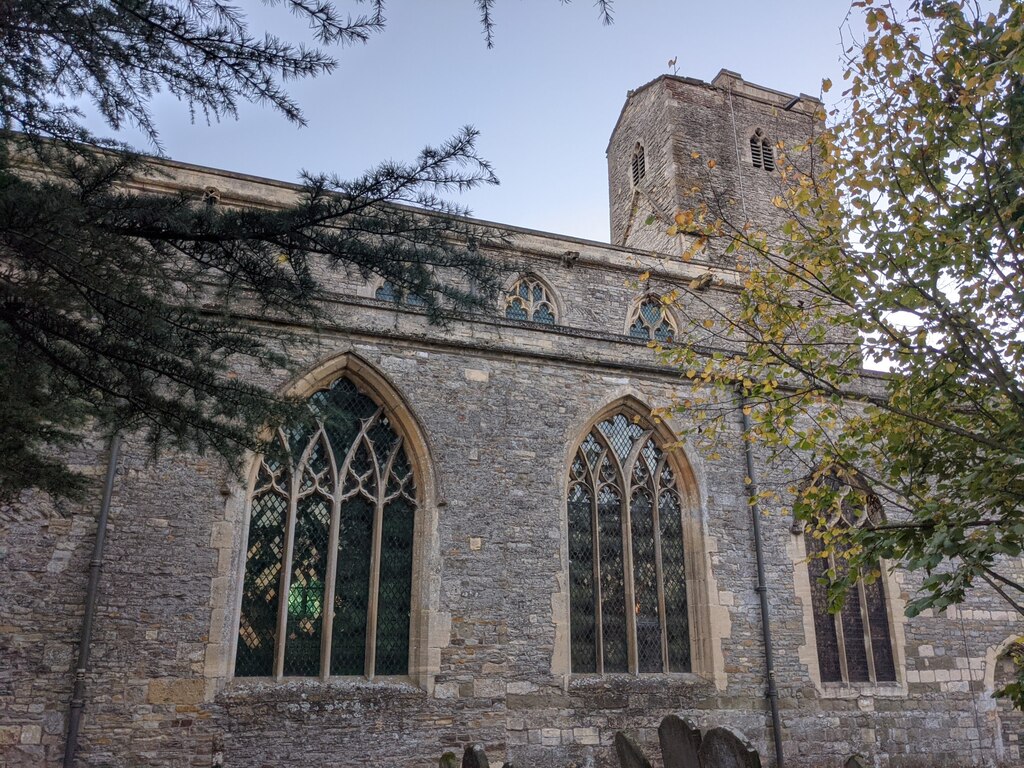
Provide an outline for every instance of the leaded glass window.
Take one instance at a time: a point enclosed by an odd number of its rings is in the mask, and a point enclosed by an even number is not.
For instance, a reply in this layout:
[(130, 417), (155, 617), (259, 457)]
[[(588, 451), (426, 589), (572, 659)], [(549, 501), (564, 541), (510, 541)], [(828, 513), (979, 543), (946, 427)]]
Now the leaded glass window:
[(570, 592), (571, 667), (574, 673), (651, 673), (691, 671), (691, 665), (682, 525), (682, 505), (675, 475), (651, 428), (620, 413), (597, 424), (579, 446), (571, 466), (567, 495)]
[(426, 302), (420, 295), (410, 292), (402, 292), (390, 281), (384, 280), (375, 292), (375, 298), (381, 300), (388, 301), (397, 304), (404, 303), (409, 306), (420, 307), (425, 306)]
[[(860, 580), (847, 596), (841, 610), (833, 615), (828, 608), (828, 587), (830, 573), (841, 579), (847, 571), (847, 563), (841, 553), (831, 552), (826, 555), (821, 536), (809, 528), (805, 535), (817, 651), (822, 682), (896, 682), (896, 673), (889, 628), (889, 616), (881, 576), (870, 583)], [(832, 490), (837, 500), (837, 510), (823, 521), (825, 528), (833, 530), (854, 527), (881, 520), (881, 508), (876, 496), (868, 492), (857, 492), (830, 473), (817, 481)], [(875, 569), (881, 573), (880, 565)]]
[(676, 327), (667, 306), (658, 296), (647, 296), (635, 304), (632, 309), (629, 320), (628, 329), (629, 336), (647, 341), (671, 342), (676, 334)]
[(538, 277), (527, 275), (520, 278), (509, 290), (506, 296), (505, 314), (507, 318), (518, 320), (527, 320), (544, 324), (555, 325), (557, 315), (554, 302), (549, 289)]
[(300, 676), (325, 678), (330, 675), (403, 675), (408, 673), (414, 520), (417, 504), (415, 477), (403, 441), (383, 407), (344, 377), (308, 400), (312, 416), (308, 423), (280, 431), (270, 450), (261, 458), (251, 498), (245, 572), (235, 667), (236, 676)]

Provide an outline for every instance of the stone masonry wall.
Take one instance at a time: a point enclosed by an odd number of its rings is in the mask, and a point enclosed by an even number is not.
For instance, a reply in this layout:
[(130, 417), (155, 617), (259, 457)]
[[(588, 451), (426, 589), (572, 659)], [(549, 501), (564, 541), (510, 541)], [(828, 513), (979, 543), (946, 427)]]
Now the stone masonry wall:
[[(482, 742), (493, 761), (540, 768), (613, 764), (613, 732), (626, 729), (655, 757), (656, 725), (668, 713), (688, 715), (704, 726), (732, 725), (751, 738), (771, 765), (760, 618), (742, 448), (737, 428), (719, 447), (722, 459), (711, 461), (691, 444), (681, 449), (692, 471), (690, 603), (702, 605), (691, 628), (695, 673), (664, 675), (574, 675), (569, 668), (565, 491), (568, 465), (578, 442), (604, 408), (622, 399), (658, 406), (691, 386), (658, 364), (645, 344), (624, 336), (638, 251), (520, 230), (506, 258), (525, 263), (552, 286), (564, 311), (556, 328), (505, 320), (500, 312), (434, 328), (419, 311), (372, 299), (372, 287), (345, 273), (333, 275), (332, 325), (313, 332), (296, 326), (295, 372), (282, 371), (262, 383), (278, 388), (330, 360), (348, 360), (378, 372), (413, 416), (426, 444), (431, 472), (419, 536), (424, 555), (415, 593), (422, 597), (424, 674), (411, 678), (271, 681), (230, 677), (243, 560), (247, 483), (209, 458), (168, 454), (154, 460), (129, 436), (118, 464), (88, 682), (79, 765), (220, 768), (308, 765), (430, 767), (444, 750)], [(1022, 625), (991, 593), (978, 591), (962, 609), (904, 620), (902, 611), (916, 581), (899, 572), (886, 580), (898, 672), (895, 686), (822, 685), (818, 676), (802, 543), (780, 514), (764, 518), (765, 548), (787, 763), (798, 768), (837, 768), (856, 752), (880, 768), (1013, 764), (1016, 760), (993, 689), (999, 655)], [(71, 506), (28, 497), (0, 511), (0, 748), (0, 767), (59, 765), (98, 499)], [(189, 189), (217, 185), (226, 200), (285, 200), (293, 187), (172, 164), (176, 184)], [(691, 280), (711, 265), (664, 263), (653, 270), (656, 286)], [(72, 460), (99, 478), (105, 469), (106, 446), (90, 442)], [(738, 275), (721, 265), (712, 295), (731, 301)]]

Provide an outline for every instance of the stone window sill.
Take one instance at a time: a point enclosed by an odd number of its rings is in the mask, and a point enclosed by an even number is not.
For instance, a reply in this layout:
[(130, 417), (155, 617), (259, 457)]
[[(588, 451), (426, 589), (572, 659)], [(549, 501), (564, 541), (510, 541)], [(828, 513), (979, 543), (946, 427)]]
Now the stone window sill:
[(383, 693), (399, 695), (426, 697), (427, 692), (408, 676), (382, 676), (372, 679), (350, 676), (338, 676), (325, 679), (313, 677), (290, 677), (279, 680), (271, 677), (237, 677), (230, 680), (220, 695), (231, 699), (258, 696), (263, 700), (277, 700), (288, 701), (308, 697), (320, 699), (327, 697), (358, 697), (363, 694), (378, 696)]
[(881, 683), (859, 682), (826, 682), (819, 685), (819, 692), (822, 698), (831, 699), (854, 699), (867, 696), (874, 697), (903, 698), (909, 694), (907, 688), (904, 684), (897, 682)]

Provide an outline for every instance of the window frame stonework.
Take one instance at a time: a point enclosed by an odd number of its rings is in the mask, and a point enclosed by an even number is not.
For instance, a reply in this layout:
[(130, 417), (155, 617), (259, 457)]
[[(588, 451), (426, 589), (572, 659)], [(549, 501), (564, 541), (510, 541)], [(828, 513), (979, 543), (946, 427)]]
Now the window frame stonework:
[[(278, 659), (284, 650), (275, 645), (274, 674), (267, 676), (248, 676), (236, 674), (252, 499), (262, 457), (254, 455), (247, 485), (234, 495), (239, 506), (241, 526), (235, 541), (234, 578), (232, 622), (225, 625), (227, 653), (223, 679), (246, 684), (303, 680), (410, 680), (428, 691), (432, 691), (438, 667), (435, 657), (447, 638), (431, 626), (429, 618), (439, 610), (436, 590), (429, 575), (438, 562), (439, 554), (432, 545), (437, 530), (436, 483), (433, 467), (419, 423), (389, 382), (372, 367), (354, 354), (345, 353), (322, 364), (281, 391), (288, 396), (308, 397), (329, 387), (342, 377), (348, 379), (386, 415), (395, 433), (400, 436), (416, 484), (409, 598), (409, 621), (406, 671), (379, 676), (364, 662), (363, 675), (331, 675), (321, 662), (320, 674), (313, 676), (285, 675)], [(275, 628), (279, 639), (282, 628), (280, 620)]]
[[(691, 465), (677, 438), (663, 421), (652, 419), (650, 408), (632, 396), (624, 396), (604, 407), (570, 443), (572, 450), (567, 457), (565, 495), (566, 502), (563, 506), (565, 584), (556, 601), (556, 633), (560, 638), (553, 663), (553, 672), (583, 679), (592, 678), (596, 683), (610, 675), (621, 674), (633, 676), (713, 680), (717, 688), (724, 689), (726, 682), (719, 645), (728, 621), (726, 608), (712, 604), (709, 596), (718, 592), (708, 553), (703, 516), (703, 498)], [(675, 478), (675, 488), (679, 501), (685, 575), (686, 621), (689, 631), (690, 668), (686, 671), (636, 672), (637, 664), (631, 663), (627, 672), (587, 672), (572, 668), (572, 625), (570, 559), (570, 516), (568, 500), (572, 482), (572, 465), (584, 441), (601, 423), (618, 415), (626, 416), (631, 422), (642, 423), (657, 446), (661, 447)], [(635, 647), (636, 637), (629, 641)]]
[[(900, 685), (900, 664), (890, 591), (884, 562), (877, 563), (878, 576), (869, 584), (859, 578), (854, 591), (847, 595), (842, 611), (833, 614), (828, 611), (826, 586), (817, 581), (830, 570), (840, 570), (844, 567), (841, 555), (831, 552), (824, 558), (820, 557), (822, 546), (809, 525), (794, 527), (794, 532), (800, 534), (808, 580), (813, 648), (818, 682), (824, 686), (847, 688), (859, 686), (888, 687)], [(839, 506), (825, 523), (827, 527), (849, 526), (854, 527), (883, 520), (881, 504), (875, 495), (866, 489), (859, 489), (855, 495), (852, 488), (836, 488), (842, 494)], [(850, 649), (863, 651), (865, 679), (852, 679), (862, 676), (851, 669)], [(834, 484), (841, 482), (832, 475), (826, 475), (818, 480)], [(864, 504), (855, 505), (851, 498), (863, 494)], [(826, 659), (833, 644), (836, 659)], [(827, 631), (830, 637), (823, 637), (822, 631)], [(879, 664), (890, 669), (878, 670)], [(885, 648), (877, 647), (884, 640)]]
[(422, 309), (426, 307), (426, 300), (421, 296), (411, 292), (401, 293), (397, 287), (389, 280), (385, 278), (379, 278), (372, 286), (372, 297), (379, 301), (384, 301), (405, 308)]
[(749, 141), (751, 161), (754, 168), (768, 172), (772, 172), (776, 170), (776, 165), (773, 145), (765, 134), (762, 128), (758, 127), (751, 134)]
[(646, 177), (647, 173), (645, 148), (641, 142), (637, 142), (631, 154), (630, 163), (630, 173), (631, 187), (637, 188)]
[[(554, 292), (548, 283), (544, 279), (533, 273), (523, 273), (505, 290), (504, 297), (503, 313), (505, 318), (523, 322), (529, 322), (541, 325), (558, 326), (561, 315), (559, 304)], [(520, 304), (527, 317), (512, 317), (509, 313), (514, 303)], [(550, 316), (550, 320), (536, 318), (536, 313), (546, 308)], [(521, 296), (521, 290), (524, 286), (527, 292), (527, 296)], [(541, 298), (535, 298), (535, 294), (538, 289), (541, 293)]]
[[(625, 328), (625, 335), (640, 341), (669, 343), (678, 336), (678, 325), (668, 305), (657, 294), (649, 293), (634, 300), (628, 313)], [(657, 323), (646, 315), (643, 309), (648, 306), (656, 306), (658, 313)], [(639, 322), (646, 331), (646, 337), (642, 337), (636, 334), (634, 326)], [(672, 332), (663, 338), (658, 338), (658, 332), (663, 326), (667, 326)]]

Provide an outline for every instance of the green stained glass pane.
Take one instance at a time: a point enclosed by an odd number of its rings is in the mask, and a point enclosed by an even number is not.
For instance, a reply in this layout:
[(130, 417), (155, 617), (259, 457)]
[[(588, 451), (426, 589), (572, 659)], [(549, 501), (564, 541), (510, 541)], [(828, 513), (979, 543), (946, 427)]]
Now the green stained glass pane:
[(264, 466), (257, 481), (257, 488), (261, 485), (267, 490), (253, 499), (249, 526), (238, 645), (235, 667), (236, 676), (272, 676), (273, 671), (284, 536), (288, 505), (286, 498), (269, 489), (270, 478)]
[(291, 577), (288, 596), (287, 627), (285, 648), (284, 675), (315, 676), (320, 674), (320, 654), (323, 620), (324, 598), (331, 505), (330, 500), (317, 493), (298, 499), (294, 536)]

